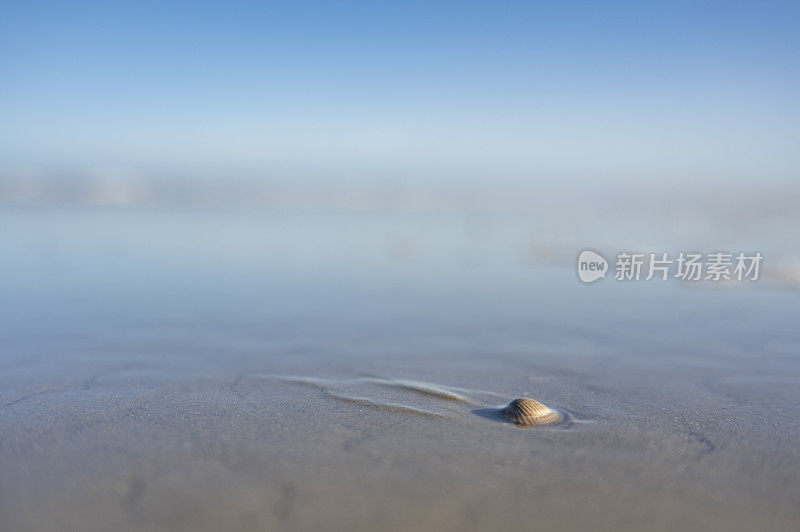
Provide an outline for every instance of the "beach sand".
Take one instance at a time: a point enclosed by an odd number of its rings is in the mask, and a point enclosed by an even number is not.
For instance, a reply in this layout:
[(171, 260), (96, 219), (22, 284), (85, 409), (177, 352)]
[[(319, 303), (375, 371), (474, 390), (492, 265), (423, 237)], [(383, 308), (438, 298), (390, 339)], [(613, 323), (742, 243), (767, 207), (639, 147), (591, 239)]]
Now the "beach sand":
[[(3, 324), (0, 364), (0, 527), (4, 530), (756, 530), (796, 530), (800, 522), (800, 342), (797, 292), (755, 287), (689, 289), (675, 282), (579, 284), (571, 264), (552, 266), (529, 262), (512, 232), (498, 229), (483, 241), (461, 225), (400, 222), (334, 215), (318, 218), (278, 216), (89, 212), (4, 212)], [(516, 397), (531, 397), (567, 414), (567, 424), (519, 429), (498, 415), (498, 409)]]

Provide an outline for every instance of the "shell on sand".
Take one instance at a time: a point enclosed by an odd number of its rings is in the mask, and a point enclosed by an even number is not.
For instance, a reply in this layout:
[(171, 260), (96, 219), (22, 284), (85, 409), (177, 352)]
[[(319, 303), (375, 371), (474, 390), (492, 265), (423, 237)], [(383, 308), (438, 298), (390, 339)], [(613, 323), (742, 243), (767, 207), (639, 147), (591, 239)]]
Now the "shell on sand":
[(503, 410), (503, 414), (507, 419), (520, 426), (546, 425), (560, 422), (563, 418), (559, 412), (553, 410), (541, 403), (535, 400), (527, 398), (518, 398), (510, 402)]

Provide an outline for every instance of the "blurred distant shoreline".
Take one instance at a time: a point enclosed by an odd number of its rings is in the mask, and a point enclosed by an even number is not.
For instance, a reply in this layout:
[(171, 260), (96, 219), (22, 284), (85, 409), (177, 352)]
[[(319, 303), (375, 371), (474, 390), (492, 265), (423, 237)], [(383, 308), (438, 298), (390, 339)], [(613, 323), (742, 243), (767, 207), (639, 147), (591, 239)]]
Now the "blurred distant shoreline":
[[(437, 224), (433, 217), (441, 217), (462, 226), (464, 232), (477, 241), (512, 234), (528, 249), (524, 253), (537, 263), (572, 265), (577, 252), (586, 247), (613, 251), (665, 252), (692, 251), (761, 252), (766, 258), (764, 276), (790, 287), (800, 286), (800, 233), (788, 229), (800, 226), (800, 183), (753, 183), (678, 185), (643, 183), (633, 184), (517, 183), (503, 180), (454, 182), (328, 180), (322, 181), (239, 178), (134, 177), (114, 175), (102, 176), (60, 176), (0, 175), (0, 209), (102, 209), (124, 211), (149, 210), (165, 211), (294, 213), (299, 215), (336, 214), (368, 215), (357, 223), (374, 224), (377, 217), (396, 216), (423, 224)], [(395, 237), (407, 242), (419, 238), (408, 221), (397, 224)]]
[(123, 207), (129, 206), (265, 208), (287, 208), (355, 211), (451, 213), (524, 214), (541, 211), (579, 216), (584, 212), (599, 216), (625, 211), (635, 216), (641, 215), (696, 216), (734, 225), (743, 221), (795, 218), (800, 200), (800, 183), (790, 182), (735, 183), (657, 184), (645, 182), (604, 184), (567, 182), (523, 183), (499, 179), (479, 181), (460, 181), (342, 180), (317, 181), (271, 178), (150, 178), (107, 176), (33, 176), (0, 174), (0, 206), (90, 206)]

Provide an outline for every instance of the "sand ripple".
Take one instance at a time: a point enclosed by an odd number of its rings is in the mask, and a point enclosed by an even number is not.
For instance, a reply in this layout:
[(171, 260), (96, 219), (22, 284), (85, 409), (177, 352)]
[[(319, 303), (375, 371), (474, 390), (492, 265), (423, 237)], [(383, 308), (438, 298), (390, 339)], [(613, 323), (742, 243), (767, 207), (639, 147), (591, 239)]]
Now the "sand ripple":
[(380, 401), (364, 397), (351, 396), (329, 392), (329, 395), (334, 398), (364, 406), (370, 407), (389, 412), (421, 415), (431, 417), (445, 417), (444, 415), (419, 408), (407, 405), (393, 403)]

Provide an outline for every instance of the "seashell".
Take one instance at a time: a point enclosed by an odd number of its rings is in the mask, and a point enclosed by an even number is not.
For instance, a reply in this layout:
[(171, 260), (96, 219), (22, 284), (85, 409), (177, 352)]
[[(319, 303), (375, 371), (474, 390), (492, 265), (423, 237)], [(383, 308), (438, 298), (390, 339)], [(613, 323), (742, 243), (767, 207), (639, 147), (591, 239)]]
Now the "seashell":
[(544, 425), (557, 423), (563, 420), (563, 415), (556, 411), (535, 400), (527, 398), (518, 398), (510, 402), (503, 410), (503, 415), (509, 420), (519, 426), (523, 426)]

